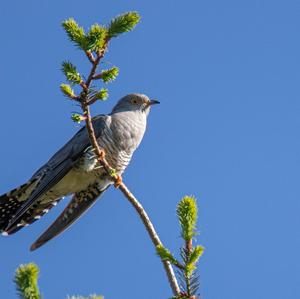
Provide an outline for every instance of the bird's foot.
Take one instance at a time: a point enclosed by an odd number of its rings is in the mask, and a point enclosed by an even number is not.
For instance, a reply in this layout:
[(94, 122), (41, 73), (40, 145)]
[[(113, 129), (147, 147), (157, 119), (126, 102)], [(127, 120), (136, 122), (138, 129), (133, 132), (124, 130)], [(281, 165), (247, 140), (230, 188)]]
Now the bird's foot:
[(114, 185), (115, 188), (119, 188), (119, 187), (122, 183), (122, 176), (118, 174), (117, 173), (115, 177), (116, 179)]
[(105, 151), (102, 149), (100, 153), (100, 158), (103, 159), (105, 158)]
[(103, 166), (101, 165), (99, 165), (93, 168), (95, 169), (92, 170), (97, 170), (103, 168)]

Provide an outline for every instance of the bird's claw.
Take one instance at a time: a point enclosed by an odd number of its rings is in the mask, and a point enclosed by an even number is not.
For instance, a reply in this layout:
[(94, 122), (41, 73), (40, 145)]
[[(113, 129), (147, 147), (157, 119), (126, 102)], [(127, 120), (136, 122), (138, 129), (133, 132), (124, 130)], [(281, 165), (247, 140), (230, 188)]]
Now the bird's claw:
[(101, 150), (100, 154), (100, 158), (103, 159), (105, 158), (105, 151), (103, 150)]
[(101, 165), (98, 166), (94, 167), (94, 170), (100, 169), (104, 167)]
[(119, 187), (122, 183), (122, 179), (121, 175), (117, 174), (116, 177), (116, 179), (114, 185), (115, 188), (119, 188)]

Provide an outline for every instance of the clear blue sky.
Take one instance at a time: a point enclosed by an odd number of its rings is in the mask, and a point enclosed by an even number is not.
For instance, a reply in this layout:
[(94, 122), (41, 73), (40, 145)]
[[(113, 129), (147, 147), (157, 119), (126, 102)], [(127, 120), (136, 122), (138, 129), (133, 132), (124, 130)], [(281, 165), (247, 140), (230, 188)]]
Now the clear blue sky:
[[(184, 194), (193, 194), (197, 197), (200, 212), (198, 225), (201, 232), (197, 242), (205, 246), (206, 251), (200, 264), (201, 292), (204, 299), (292, 299), (300, 297), (300, 264), (299, 260), (300, 238), (300, 109), (299, 84), (300, 80), (299, 1), (254, 0), (250, 1), (81, 1), (29, 1), (3, 1), (0, 11), (1, 44), (0, 57), (1, 105), (0, 154), (1, 176), (0, 194), (5, 192), (23, 182), (79, 129), (69, 119), (70, 113), (77, 109), (60, 94), (58, 86), (64, 80), (60, 70), (60, 62), (67, 58), (77, 63), (82, 69), (86, 69), (86, 59), (71, 46), (60, 26), (62, 20), (72, 16), (85, 27), (95, 22), (106, 23), (115, 15), (132, 10), (139, 11), (143, 18), (136, 30), (117, 39), (112, 44), (106, 60), (120, 67), (120, 78), (111, 85), (111, 100), (94, 107), (94, 113), (107, 113), (120, 97), (131, 92), (142, 92), (161, 101), (160, 107), (155, 107), (150, 116), (146, 135), (123, 179), (139, 198), (149, 213), (164, 243), (175, 253), (179, 247), (180, 241), (175, 209), (177, 203)], [(119, 191), (111, 189), (79, 222), (61, 236), (35, 252), (29, 252), (29, 246), (60, 212), (64, 204), (60, 205), (40, 221), (9, 238), (1, 238), (0, 284), (1, 298), (16, 298), (12, 280), (14, 271), (20, 263), (36, 262), (41, 268), (40, 286), (45, 299), (65, 298), (67, 294), (102, 294), (108, 299), (149, 299), (168, 298), (171, 294), (163, 269), (138, 217)]]

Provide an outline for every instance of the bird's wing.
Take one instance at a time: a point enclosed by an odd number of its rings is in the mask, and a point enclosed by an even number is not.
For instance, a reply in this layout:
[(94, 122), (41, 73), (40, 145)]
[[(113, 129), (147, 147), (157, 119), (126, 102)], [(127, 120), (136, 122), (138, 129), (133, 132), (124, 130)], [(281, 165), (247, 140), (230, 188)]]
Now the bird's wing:
[[(87, 131), (84, 126), (80, 131), (78, 131), (70, 141), (63, 147), (42, 167), (34, 174), (33, 178), (35, 177), (39, 177), (39, 183), (31, 194), (21, 207), (17, 211), (15, 215), (11, 218), (5, 230), (5, 231), (9, 231), (11, 228), (19, 223), (24, 215), (30, 208), (42, 195), (48, 191), (64, 177), (71, 169), (76, 161), (90, 145), (90, 143)], [(96, 137), (100, 139), (107, 124), (107, 116), (99, 115), (93, 119), (93, 123)]]
[(50, 240), (57, 236), (69, 227), (78, 219), (95, 203), (97, 199), (110, 185), (106, 186), (107, 187), (102, 190), (101, 191), (97, 185), (97, 183), (86, 190), (74, 194), (70, 202), (64, 210), (59, 216), (45, 232), (31, 245), (30, 250), (32, 251), (40, 247)]

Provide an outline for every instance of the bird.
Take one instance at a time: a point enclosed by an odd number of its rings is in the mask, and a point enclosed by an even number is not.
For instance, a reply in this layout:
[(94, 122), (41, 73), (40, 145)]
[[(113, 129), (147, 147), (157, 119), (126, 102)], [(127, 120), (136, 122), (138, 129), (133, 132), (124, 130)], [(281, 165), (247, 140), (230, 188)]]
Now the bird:
[[(33, 175), (26, 183), (0, 196), (0, 232), (5, 236), (11, 235), (38, 220), (61, 201), (65, 196), (71, 196), (69, 203), (57, 218), (30, 247), (31, 252), (40, 247), (64, 231), (80, 218), (114, 182), (111, 177), (99, 163), (90, 142), (86, 127), (82, 127), (76, 134), (41, 167)], [(152, 106), (161, 102), (155, 100), (151, 100), (144, 94), (133, 93), (125, 96), (120, 99), (109, 114), (96, 115), (92, 120), (96, 138), (100, 148), (104, 151), (106, 160), (120, 178), (128, 165), (134, 152), (138, 147), (143, 138), (146, 128), (148, 115)]]

